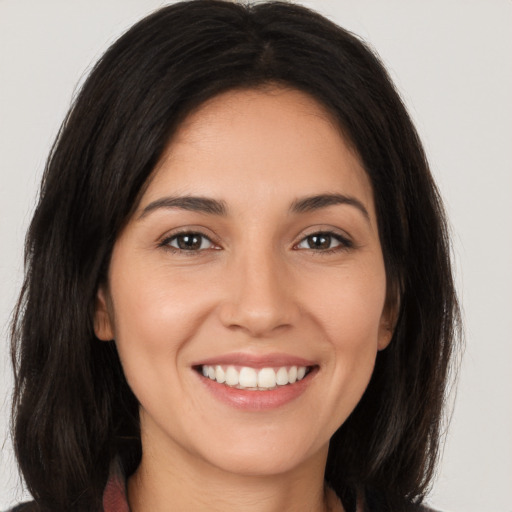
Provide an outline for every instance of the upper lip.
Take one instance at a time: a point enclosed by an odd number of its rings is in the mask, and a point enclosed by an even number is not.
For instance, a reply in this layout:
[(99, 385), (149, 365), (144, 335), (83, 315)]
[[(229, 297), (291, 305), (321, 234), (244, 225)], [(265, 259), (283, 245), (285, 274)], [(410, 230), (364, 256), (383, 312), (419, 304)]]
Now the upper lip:
[(255, 368), (273, 367), (300, 366), (308, 367), (317, 365), (313, 361), (292, 355), (283, 353), (271, 353), (258, 355), (254, 354), (249, 354), (241, 352), (237, 352), (211, 357), (197, 362), (191, 365), (195, 367), (200, 366), (229, 365), (236, 366), (243, 366)]

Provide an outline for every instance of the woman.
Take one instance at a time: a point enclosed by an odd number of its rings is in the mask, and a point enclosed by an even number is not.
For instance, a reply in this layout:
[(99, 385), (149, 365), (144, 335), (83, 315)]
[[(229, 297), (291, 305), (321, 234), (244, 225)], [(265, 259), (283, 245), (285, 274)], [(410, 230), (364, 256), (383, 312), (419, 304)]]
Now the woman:
[(435, 468), (444, 392), (458, 320), (443, 210), (417, 134), (382, 65), (361, 41), (314, 12), (286, 3), (264, 3), (251, 6), (209, 0), (178, 3), (162, 9), (134, 26), (107, 51), (86, 81), (63, 126), (47, 164), (39, 202), (26, 240), (27, 273), (12, 332), (16, 382), (13, 422), (14, 442), (20, 468), (37, 504), (23, 505), (29, 510), (310, 510), (381, 511), (419, 510)]

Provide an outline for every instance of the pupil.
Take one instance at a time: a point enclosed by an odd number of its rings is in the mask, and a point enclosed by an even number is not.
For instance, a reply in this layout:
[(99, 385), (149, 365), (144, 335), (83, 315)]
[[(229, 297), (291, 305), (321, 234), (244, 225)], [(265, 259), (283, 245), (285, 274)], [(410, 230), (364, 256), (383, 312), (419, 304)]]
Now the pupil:
[(330, 246), (331, 241), (331, 237), (328, 235), (313, 235), (309, 237), (308, 243), (310, 248), (315, 249), (328, 249)]
[(178, 239), (178, 245), (180, 249), (186, 250), (190, 250), (199, 249), (201, 245), (201, 237), (198, 235), (181, 235)]

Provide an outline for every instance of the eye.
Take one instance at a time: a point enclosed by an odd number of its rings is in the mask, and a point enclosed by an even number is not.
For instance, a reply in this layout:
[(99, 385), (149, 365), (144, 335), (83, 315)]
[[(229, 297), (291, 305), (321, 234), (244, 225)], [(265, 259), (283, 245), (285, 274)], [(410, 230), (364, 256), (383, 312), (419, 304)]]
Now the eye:
[(203, 234), (194, 232), (184, 232), (172, 236), (164, 240), (161, 245), (170, 248), (181, 251), (187, 251), (191, 252), (205, 250), (214, 248), (215, 246), (211, 240)]
[(296, 246), (297, 249), (306, 249), (318, 251), (333, 251), (339, 249), (349, 248), (353, 246), (352, 242), (341, 236), (341, 235), (330, 232), (318, 232), (309, 235), (300, 241)]

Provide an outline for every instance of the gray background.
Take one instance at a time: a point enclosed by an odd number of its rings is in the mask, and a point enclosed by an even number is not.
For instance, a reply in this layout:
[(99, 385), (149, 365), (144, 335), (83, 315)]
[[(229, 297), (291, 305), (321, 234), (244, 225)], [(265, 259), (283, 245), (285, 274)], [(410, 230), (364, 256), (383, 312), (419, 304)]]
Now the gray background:
[[(458, 286), (464, 309), (467, 344), (457, 397), (450, 395), (455, 405), (442, 464), (429, 502), (441, 509), (456, 512), (511, 512), (510, 489), (512, 485), (512, 339), (512, 1), (504, 0), (314, 0), (301, 2), (327, 14), (332, 20), (364, 37), (377, 49), (397, 84), (420, 132), (445, 201), (452, 225)], [(11, 378), (8, 357), (7, 324), (21, 280), (23, 237), (32, 211), (45, 158), (78, 83), (82, 81), (87, 69), (116, 37), (138, 19), (164, 3), (154, 0), (0, 0), (0, 395), (0, 509), (25, 497), (15, 469), (7, 432)]]

